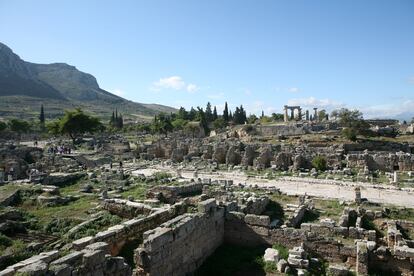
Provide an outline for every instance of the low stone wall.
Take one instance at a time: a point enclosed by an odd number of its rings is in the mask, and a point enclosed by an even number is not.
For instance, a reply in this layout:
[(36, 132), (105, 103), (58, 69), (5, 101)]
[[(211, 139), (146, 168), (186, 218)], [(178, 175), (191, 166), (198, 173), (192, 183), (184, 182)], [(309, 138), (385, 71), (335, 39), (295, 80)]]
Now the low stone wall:
[(113, 257), (107, 253), (109, 253), (109, 245), (103, 242), (98, 242), (86, 246), (83, 250), (77, 251), (73, 251), (61, 257), (62, 252), (56, 251), (45, 252), (15, 264), (0, 272), (0, 275), (5, 276), (10, 276), (18, 274), (23, 275), (54, 275), (58, 276), (67, 275), (97, 275), (110, 276), (114, 275), (121, 276), (128, 276), (132, 274), (131, 268), (125, 262), (124, 258), (120, 257)]
[(149, 215), (153, 210), (154, 209), (150, 206), (142, 203), (121, 199), (105, 199), (102, 203), (102, 205), (103, 209), (107, 210), (112, 214), (114, 214), (124, 218), (132, 218), (136, 217), (140, 215)]
[(198, 213), (186, 214), (178, 217), (165, 223), (156, 229), (144, 233), (143, 247), (137, 249), (135, 253), (137, 268), (134, 275), (186, 275), (195, 271), (214, 250), (223, 243), (224, 229), (224, 208), (217, 207), (214, 199), (210, 199), (199, 203), (198, 209)]
[(157, 227), (161, 224), (173, 218), (186, 212), (187, 206), (183, 203), (177, 203), (168, 208), (163, 208), (153, 213), (146, 217), (137, 219), (137, 218), (126, 221), (118, 225), (113, 226), (104, 231), (98, 233), (93, 237), (86, 237), (72, 242), (72, 247), (79, 250), (94, 242), (101, 241), (109, 244), (111, 255), (115, 256), (119, 254), (120, 251), (126, 242), (132, 240), (137, 240), (141, 239), (144, 232)]
[(77, 172), (73, 173), (54, 173), (50, 174), (43, 179), (42, 183), (43, 185), (47, 185), (62, 186), (72, 182), (76, 181), (81, 178), (86, 176), (87, 174), (83, 172)]
[(283, 136), (300, 135), (305, 134), (310, 131), (307, 127), (295, 125), (271, 125), (267, 126), (265, 125), (263, 126), (256, 126), (257, 131), (262, 135), (265, 136), (272, 136), (276, 135)]
[(230, 212), (226, 213), (225, 226), (225, 231), (224, 240), (228, 243), (249, 246), (280, 244), (286, 247), (291, 248), (303, 244), (310, 251), (320, 255), (331, 261), (341, 262), (348, 259), (348, 262), (354, 263), (356, 256), (356, 250), (355, 246), (347, 246), (339, 242), (335, 239), (329, 238), (317, 232), (313, 232), (306, 229), (297, 229), (288, 227), (283, 229), (270, 229), (270, 218), (266, 216), (246, 215), (239, 212)]
[(151, 189), (147, 192), (147, 198), (156, 198), (162, 201), (169, 203), (175, 203), (180, 196), (186, 196), (196, 194), (201, 194), (205, 184), (201, 183), (194, 183), (196, 182), (178, 186), (158, 186)]

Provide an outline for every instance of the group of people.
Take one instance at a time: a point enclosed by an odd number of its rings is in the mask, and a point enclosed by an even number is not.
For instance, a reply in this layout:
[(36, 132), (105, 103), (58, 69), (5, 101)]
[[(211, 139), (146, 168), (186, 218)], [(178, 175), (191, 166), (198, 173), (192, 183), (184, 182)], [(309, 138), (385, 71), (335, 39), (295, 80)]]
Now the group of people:
[(70, 147), (64, 146), (52, 146), (48, 148), (48, 153), (51, 154), (71, 154), (72, 149)]

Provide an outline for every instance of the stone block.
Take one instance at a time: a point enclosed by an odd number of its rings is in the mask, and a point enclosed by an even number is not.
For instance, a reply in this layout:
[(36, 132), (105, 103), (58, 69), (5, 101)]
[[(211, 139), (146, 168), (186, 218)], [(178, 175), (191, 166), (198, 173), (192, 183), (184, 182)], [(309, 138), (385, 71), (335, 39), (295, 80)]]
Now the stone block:
[(241, 222), (242, 220), (244, 223), (245, 214), (240, 212), (227, 212), (225, 215), (226, 220), (233, 221), (237, 221)]
[(154, 233), (148, 236), (148, 237), (144, 242), (144, 244), (145, 248), (155, 252), (156, 251), (161, 247), (166, 244), (173, 241), (173, 232), (171, 228), (158, 228)]
[(329, 275), (336, 276), (346, 276), (350, 274), (350, 272), (348, 268), (341, 264), (330, 264), (328, 268), (328, 271)]
[(59, 265), (53, 265), (49, 266), (49, 271), (50, 271), (56, 276), (71, 276), (72, 274), (73, 267), (70, 266), (66, 264), (61, 264)]
[(282, 259), (280, 259), (277, 264), (277, 270), (282, 273), (284, 273), (285, 269), (288, 265), (288, 262), (286, 260)]
[(260, 226), (269, 227), (270, 223), (270, 217), (261, 215), (261, 216), (249, 214), (248, 213), (245, 217), (245, 221), (247, 224)]
[(93, 251), (100, 250), (104, 252), (105, 254), (109, 254), (110, 250), (109, 245), (107, 243), (103, 242), (95, 242), (85, 247), (85, 250)]
[(265, 251), (264, 257), (264, 261), (269, 262), (277, 263), (279, 260), (279, 251), (276, 249), (271, 248), (267, 248)]
[(101, 264), (104, 263), (105, 259), (105, 252), (101, 250), (92, 251), (90, 250), (85, 249), (84, 251), (83, 260), (83, 266), (90, 268), (92, 268)]
[(70, 253), (52, 262), (51, 265), (57, 265), (64, 264), (75, 265), (80, 263), (82, 259), (82, 257), (84, 253), (79, 251), (75, 251), (75, 252)]
[(73, 249), (78, 250), (78, 251), (81, 250), (94, 241), (94, 237), (90, 236), (89, 236), (87, 237), (86, 237), (73, 241), (72, 244)]
[(198, 204), (198, 211), (201, 213), (208, 213), (212, 211), (212, 209), (216, 207), (217, 206), (216, 201), (213, 197), (212, 199), (210, 199), (203, 201)]
[(46, 274), (48, 266), (47, 263), (46, 263), (42, 261), (37, 261), (39, 262), (35, 262), (17, 270), (17, 274), (25, 275), (38, 276), (43, 276)]

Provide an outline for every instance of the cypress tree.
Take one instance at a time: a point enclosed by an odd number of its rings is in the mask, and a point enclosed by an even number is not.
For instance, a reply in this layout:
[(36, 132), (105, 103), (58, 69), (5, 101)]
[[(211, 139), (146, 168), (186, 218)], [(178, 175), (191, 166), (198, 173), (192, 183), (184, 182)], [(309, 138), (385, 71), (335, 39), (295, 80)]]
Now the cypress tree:
[(223, 113), (223, 117), (224, 121), (228, 122), (230, 120), (228, 108), (227, 102), (225, 102), (225, 105)]
[(213, 121), (213, 114), (211, 109), (211, 105), (210, 102), (208, 102), (206, 107), (205, 114), (205, 118), (207, 122), (209, 122)]
[(43, 103), (41, 106), (41, 109), (39, 117), (40, 122), (41, 126), (44, 126), (45, 122), (45, 117)]
[(218, 118), (218, 116), (216, 106), (214, 106), (213, 115), (213, 121), (217, 120)]

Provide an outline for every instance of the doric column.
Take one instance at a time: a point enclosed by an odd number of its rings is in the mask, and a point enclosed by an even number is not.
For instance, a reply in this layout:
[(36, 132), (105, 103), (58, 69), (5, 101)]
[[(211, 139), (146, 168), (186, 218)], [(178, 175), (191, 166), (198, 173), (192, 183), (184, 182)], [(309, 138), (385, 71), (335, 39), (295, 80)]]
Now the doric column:
[(285, 104), (284, 109), (284, 122), (288, 122), (288, 114), (287, 107)]

